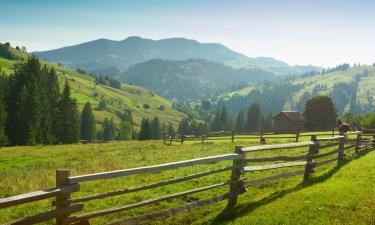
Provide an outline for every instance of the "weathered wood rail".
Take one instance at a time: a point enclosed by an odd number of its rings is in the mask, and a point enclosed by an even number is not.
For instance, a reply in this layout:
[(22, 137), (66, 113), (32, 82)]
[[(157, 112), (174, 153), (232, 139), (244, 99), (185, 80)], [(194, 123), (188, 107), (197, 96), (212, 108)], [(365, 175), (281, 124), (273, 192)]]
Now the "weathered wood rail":
[[(205, 199), (201, 199), (178, 206), (124, 219), (110, 225), (135, 224), (142, 224), (176, 215), (213, 204), (224, 200), (228, 201), (227, 207), (235, 206), (240, 195), (246, 192), (246, 187), (250, 187), (280, 179), (294, 176), (303, 175), (303, 181), (307, 181), (317, 168), (335, 162), (339, 165), (344, 162), (346, 153), (351, 150), (357, 153), (375, 146), (375, 133), (368, 133), (356, 132), (349, 135), (324, 138), (317, 138), (314, 134), (309, 141), (281, 144), (245, 147), (237, 146), (232, 154), (219, 155), (176, 162), (150, 166), (105, 172), (74, 176), (70, 176), (70, 170), (56, 170), (56, 187), (48, 189), (0, 199), (0, 209), (51, 198), (56, 198), (52, 203), (53, 210), (12, 222), (6, 225), (34, 224), (48, 220), (55, 219), (57, 225), (90, 224), (90, 219), (118, 213), (145, 206), (210, 190), (229, 186), (228, 191)], [(181, 177), (174, 178), (140, 186), (94, 194), (78, 198), (73, 198), (72, 193), (80, 191), (80, 184), (90, 181), (126, 177), (130, 175), (141, 174), (206, 164), (214, 164), (225, 161), (232, 162), (232, 165), (222, 166), (212, 169)], [(213, 184), (209, 184), (205, 186), (146, 200), (140, 201), (125, 205), (91, 212), (80, 213), (84, 207), (84, 202), (146, 190), (221, 173), (230, 170), (231, 174), (226, 181), (217, 181)], [(251, 177), (254, 172), (262, 174), (267, 171), (267, 176), (253, 178), (243, 178), (247, 173)], [(280, 154), (281, 150), (290, 154), (272, 156), (266, 154), (271, 153)], [(299, 153), (296, 155), (290, 155), (295, 149)], [(259, 155), (256, 158), (253, 154)], [(290, 168), (298, 168), (290, 170)]]
[[(331, 136), (331, 137), (335, 136), (335, 132), (338, 133), (337, 131), (333, 130), (332, 133), (326, 133), (328, 132), (322, 133), (322, 132), (310, 134), (297, 133), (291, 134), (287, 134), (259, 133), (236, 132), (234, 131), (223, 131), (213, 132), (197, 135), (186, 135), (182, 134), (168, 135), (163, 134), (163, 142), (166, 144), (171, 144), (175, 142), (183, 144), (186, 141), (194, 141), (204, 143), (208, 141), (218, 141), (229, 140), (233, 143), (236, 140), (242, 140), (246, 139), (251, 140), (258, 140), (261, 145), (263, 137), (265, 140), (280, 139), (292, 139), (296, 141), (294, 142), (299, 142), (300, 138), (306, 137), (310, 137), (314, 135), (325, 136)], [(351, 133), (357, 133), (356, 132), (349, 132)]]

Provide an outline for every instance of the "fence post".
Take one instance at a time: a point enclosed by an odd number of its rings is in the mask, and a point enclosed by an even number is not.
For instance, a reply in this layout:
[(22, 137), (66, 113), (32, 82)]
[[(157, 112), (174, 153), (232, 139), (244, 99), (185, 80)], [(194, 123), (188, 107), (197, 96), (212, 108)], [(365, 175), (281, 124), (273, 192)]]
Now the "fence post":
[(185, 135), (183, 133), (181, 136), (181, 144), (183, 144)]
[(296, 142), (300, 141), (299, 140), (300, 133), (298, 133), (300, 132), (296, 133)]
[(234, 142), (234, 137), (235, 133), (236, 132), (232, 131), (232, 137), (231, 138), (233, 144)]
[(355, 149), (355, 153), (358, 153), (359, 152), (359, 148), (361, 139), (361, 132), (357, 134), (356, 144)]
[(314, 155), (318, 153), (319, 151), (319, 143), (317, 140), (316, 134), (311, 136), (311, 141), (315, 142), (315, 144), (309, 147), (308, 156), (306, 160), (307, 163), (305, 167), (305, 172), (303, 181), (305, 182), (306, 181), (310, 178), (310, 175), (313, 171), (315, 165), (313, 163), (313, 159)]
[(333, 127), (332, 133), (332, 137), (334, 137), (335, 133), (335, 129)]
[(238, 197), (238, 195), (244, 192), (245, 191), (243, 187), (241, 185), (239, 181), (242, 173), (243, 167), (244, 167), (246, 162), (244, 161), (245, 157), (245, 153), (242, 151), (242, 147), (238, 146), (236, 146), (234, 152), (242, 156), (241, 159), (234, 159), (233, 162), (233, 167), (230, 182), (231, 180), (230, 186), (230, 190), (231, 196), (228, 200), (228, 204), (227, 207), (232, 207), (236, 205)]
[(338, 157), (338, 161), (337, 164), (339, 165), (343, 163), (344, 161), (344, 155), (345, 157), (344, 150), (344, 146), (346, 138), (345, 134), (344, 136), (340, 138), (339, 145)]
[(204, 133), (202, 133), (201, 136), (201, 142), (203, 145), (204, 141)]
[(259, 145), (260, 144), (264, 144), (262, 143), (263, 137), (263, 133), (260, 133)]
[(166, 144), (166, 135), (163, 131), (163, 143)]
[[(59, 187), (64, 186), (69, 184), (68, 178), (70, 175), (70, 170), (63, 169), (60, 169), (56, 170), (56, 187)], [(61, 193), (56, 196), (56, 203), (55, 201), (56, 206), (56, 210), (64, 208), (70, 206), (70, 204), (68, 200), (70, 199), (71, 195), (70, 193)], [(69, 215), (65, 215), (57, 217), (56, 218), (56, 224), (58, 225), (62, 225), (65, 218), (69, 217)]]

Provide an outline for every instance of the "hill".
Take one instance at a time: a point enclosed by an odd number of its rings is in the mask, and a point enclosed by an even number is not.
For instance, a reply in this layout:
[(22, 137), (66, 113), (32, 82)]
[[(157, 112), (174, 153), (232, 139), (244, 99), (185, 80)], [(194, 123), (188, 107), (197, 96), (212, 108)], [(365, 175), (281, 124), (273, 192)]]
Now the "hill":
[[(69, 69), (63, 67), (59, 65), (43, 61), (42, 63), (55, 68), (59, 77), (61, 82), (68, 81), (72, 90), (72, 97), (76, 99), (80, 109), (82, 109), (84, 104), (89, 101), (92, 105), (94, 109), (94, 114), (96, 119), (99, 124), (103, 122), (105, 117), (112, 117), (115, 121), (119, 121), (121, 116), (125, 110), (130, 110), (133, 116), (134, 124), (137, 128), (140, 124), (142, 118), (147, 117), (152, 118), (157, 115), (161, 121), (171, 123), (176, 127), (181, 119), (186, 116), (184, 114), (173, 109), (171, 102), (155, 94), (149, 90), (138, 86), (126, 84), (121, 84), (121, 88), (117, 89), (106, 85), (96, 84), (95, 77)], [(0, 70), (7, 75), (11, 74), (15, 65), (22, 62), (23, 59), (29, 56), (25, 53), (12, 49), (12, 51), (15, 55), (19, 56), (19, 60), (10, 60), (0, 57)], [(107, 102), (104, 110), (97, 110), (98, 106), (101, 101)]]
[(259, 102), (263, 111), (275, 114), (282, 110), (294, 110), (303, 111), (304, 105), (307, 100), (313, 96), (318, 95), (329, 95), (333, 100), (340, 115), (350, 111), (351, 113), (359, 114), (373, 111), (375, 105), (374, 98), (375, 92), (372, 86), (375, 85), (375, 66), (355, 66), (349, 68), (341, 69), (337, 69), (327, 73), (319, 73), (299, 78), (284, 80), (281, 82), (266, 82), (257, 86), (251, 85), (240, 90), (223, 95), (213, 99), (218, 105), (226, 105), (229, 110), (233, 115), (237, 114), (240, 109), (244, 109), (249, 106), (252, 102)]
[(33, 53), (43, 59), (54, 62), (58, 62), (74, 68), (80, 68), (95, 74), (102, 74), (103, 70), (108, 75), (118, 75), (118, 72), (123, 72), (133, 65), (153, 59), (178, 60), (199, 59), (203, 59), (226, 64), (234, 68), (255, 69), (262, 69), (280, 75), (299, 75), (319, 68), (308, 66), (298, 66), (292, 67), (285, 63), (271, 58), (260, 57), (258, 58), (251, 58), (236, 52), (218, 43), (201, 43), (194, 40), (183, 38), (172, 38), (157, 40), (146, 39), (139, 37), (129, 37), (120, 41), (104, 39), (99, 39), (84, 43), (52, 50)]
[(257, 69), (246, 70), (242, 69), (237, 70), (216, 62), (198, 59), (193, 59), (182, 61), (174, 61), (159, 59), (154, 59), (131, 67), (119, 77), (124, 81), (145, 87), (166, 98), (182, 101), (196, 100), (223, 93), (224, 91), (228, 91), (230, 87), (240, 84), (255, 83), (266, 80), (274, 80), (277, 78), (272, 73)]

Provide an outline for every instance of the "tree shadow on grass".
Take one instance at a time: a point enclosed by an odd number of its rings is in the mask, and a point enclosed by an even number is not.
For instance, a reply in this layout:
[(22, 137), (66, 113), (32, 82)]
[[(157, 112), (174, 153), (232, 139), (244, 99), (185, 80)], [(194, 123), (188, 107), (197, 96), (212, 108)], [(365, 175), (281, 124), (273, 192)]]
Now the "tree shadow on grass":
[[(312, 186), (316, 184), (324, 182), (330, 178), (343, 167), (353, 160), (360, 158), (367, 154), (372, 150), (363, 150), (350, 159), (346, 159), (343, 163), (337, 165), (331, 169), (319, 176), (311, 178), (307, 181), (300, 183), (295, 186), (288, 189), (283, 190), (274, 192), (268, 196), (257, 201), (247, 204), (242, 204), (232, 208), (226, 208), (218, 215), (216, 217), (212, 222), (212, 224), (226, 224), (230, 223), (234, 219), (246, 215), (250, 213), (257, 208), (265, 205), (285, 196), (290, 193), (301, 190), (308, 187)], [(242, 198), (239, 195), (239, 204)]]

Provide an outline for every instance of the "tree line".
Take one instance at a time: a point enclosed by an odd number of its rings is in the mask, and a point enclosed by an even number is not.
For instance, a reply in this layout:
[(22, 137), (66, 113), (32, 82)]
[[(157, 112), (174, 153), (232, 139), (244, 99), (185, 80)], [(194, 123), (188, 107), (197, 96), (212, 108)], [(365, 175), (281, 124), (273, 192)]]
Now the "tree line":
[(0, 81), (0, 91), (2, 94), (0, 97), (0, 145), (25, 145), (48, 144), (71, 143), (77, 142), (80, 137), (80, 119), (75, 100), (71, 98), (69, 85), (66, 81), (62, 91), (61, 90), (56, 72), (53, 68), (48, 68), (46, 65), (42, 66), (38, 59), (34, 55), (22, 63), (16, 66), (13, 74), (8, 77), (2, 74)]

